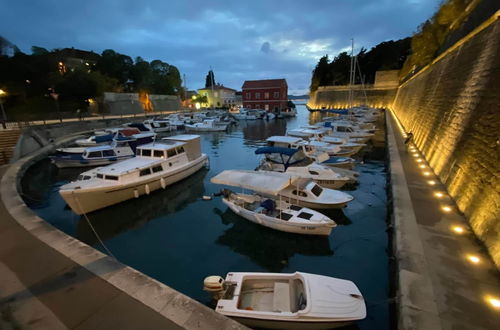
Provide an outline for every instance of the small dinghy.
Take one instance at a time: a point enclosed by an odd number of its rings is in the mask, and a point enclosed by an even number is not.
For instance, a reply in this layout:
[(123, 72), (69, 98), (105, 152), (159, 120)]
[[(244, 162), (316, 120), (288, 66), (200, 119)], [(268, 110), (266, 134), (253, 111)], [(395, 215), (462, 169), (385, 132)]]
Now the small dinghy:
[(271, 273), (229, 272), (225, 280), (219, 276), (210, 276), (204, 279), (204, 290), (210, 293), (217, 302), (216, 312), (235, 319), (239, 322), (250, 327), (258, 327), (278, 329), (327, 329), (341, 327), (366, 317), (366, 308), (364, 299), (356, 285), (350, 281), (319, 275), (297, 272), (291, 274)]

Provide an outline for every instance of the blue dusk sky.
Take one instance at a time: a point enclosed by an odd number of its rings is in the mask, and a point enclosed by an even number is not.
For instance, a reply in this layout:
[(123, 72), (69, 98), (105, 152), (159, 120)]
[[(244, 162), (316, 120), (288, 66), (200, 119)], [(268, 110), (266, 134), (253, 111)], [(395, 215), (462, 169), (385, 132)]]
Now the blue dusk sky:
[(355, 39), (355, 53), (362, 47), (369, 49), (381, 42), (400, 39), (412, 35), (420, 24), (433, 15), (441, 0), (254, 0), (250, 1), (150, 0), (90, 0), (84, 1), (64, 0), (0, 0), (0, 35), (16, 45), (24, 52), (30, 54), (33, 45), (49, 49), (71, 47), (100, 53), (107, 48), (134, 57), (140, 56), (149, 61), (158, 59), (176, 66), (186, 77), (188, 89), (204, 88), (206, 74), (211, 66), (215, 74), (216, 81), (234, 89), (240, 90), (244, 80), (286, 78), (289, 86), (289, 93), (297, 95), (307, 93), (312, 71), (320, 57), (327, 54), (332, 58), (342, 51), (350, 51), (351, 37)]

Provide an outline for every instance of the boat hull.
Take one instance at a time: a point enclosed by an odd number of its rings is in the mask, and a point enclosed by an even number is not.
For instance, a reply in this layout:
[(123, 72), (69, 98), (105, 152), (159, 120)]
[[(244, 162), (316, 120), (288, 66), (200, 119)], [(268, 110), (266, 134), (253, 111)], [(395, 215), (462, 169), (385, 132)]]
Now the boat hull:
[(131, 183), (121, 186), (110, 186), (99, 188), (82, 190), (78, 189), (66, 190), (60, 190), (60, 194), (65, 201), (75, 213), (79, 215), (107, 207), (124, 201), (147, 194), (162, 188), (161, 178), (163, 178), (165, 187), (181, 180), (191, 175), (202, 168), (208, 161), (208, 157), (204, 154), (199, 158), (178, 169), (172, 173), (166, 173), (154, 177), (144, 181)]
[(326, 236), (330, 235), (333, 227), (324, 225), (314, 224), (303, 225), (286, 223), (286, 221), (270, 217), (263, 214), (257, 214), (254, 212), (250, 211), (238, 206), (224, 198), (223, 197), (223, 202), (234, 212), (244, 218), (250, 221), (263, 226), (277, 230), (292, 233), (298, 234), (313, 235), (319, 235)]
[(293, 203), (300, 206), (313, 209), (340, 209), (346, 207), (348, 202), (352, 201), (351, 200), (345, 201), (345, 202), (333, 203), (318, 203), (310, 201), (299, 200), (299, 201), (294, 197), (290, 197), (282, 195), (280, 195), (282, 199), (283, 200), (290, 203)]
[(74, 159), (52, 158), (52, 163), (56, 165), (59, 168), (64, 168), (87, 167), (91, 167), (108, 165), (116, 162), (134, 157), (134, 155), (124, 157), (115, 157), (106, 159), (90, 160), (83, 159), (79, 160)]
[[(316, 330), (337, 328), (346, 326), (354, 322), (349, 322), (341, 321), (343, 322), (329, 321), (300, 321), (292, 320), (288, 321), (265, 319), (260, 319), (241, 317), (237, 317), (229, 315), (226, 315), (227, 316), (251, 328), (258, 328), (279, 329), (302, 330), (307, 329)], [(225, 314), (222, 311), (221, 314)]]

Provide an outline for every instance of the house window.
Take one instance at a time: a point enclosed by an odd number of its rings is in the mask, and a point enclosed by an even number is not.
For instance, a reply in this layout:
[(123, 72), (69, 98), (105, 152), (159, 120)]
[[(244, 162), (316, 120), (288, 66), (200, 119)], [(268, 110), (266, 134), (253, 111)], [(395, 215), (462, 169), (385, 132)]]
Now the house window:
[(279, 92), (274, 92), (274, 99), (278, 99), (279, 97)]
[(252, 93), (248, 92), (246, 94), (246, 99), (249, 99), (247, 100), (251, 99), (251, 94)]
[(285, 92), (283, 92), (283, 99), (286, 99), (287, 97)]
[(264, 97), (265, 99), (269, 99), (269, 94), (267, 91), (265, 94), (264, 92)]
[(267, 104), (266, 103), (265, 108), (266, 111), (269, 110), (269, 104)]
[(255, 94), (255, 98), (258, 99), (260, 99), (260, 92), (256, 92)]

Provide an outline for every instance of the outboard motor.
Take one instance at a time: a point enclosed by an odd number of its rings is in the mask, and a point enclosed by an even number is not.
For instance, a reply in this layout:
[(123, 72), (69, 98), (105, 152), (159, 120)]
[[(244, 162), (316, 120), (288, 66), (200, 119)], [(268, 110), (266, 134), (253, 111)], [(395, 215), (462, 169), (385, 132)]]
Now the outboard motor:
[(221, 299), (224, 295), (226, 290), (225, 287), (225, 282), (223, 278), (219, 276), (213, 275), (215, 276), (209, 276), (204, 279), (204, 286), (203, 290), (211, 294), (213, 299), (217, 300)]

